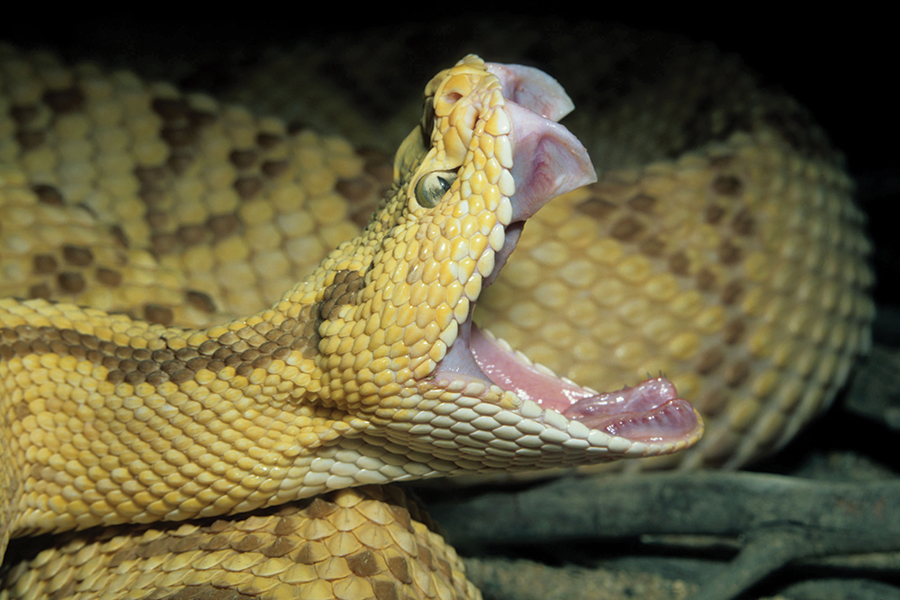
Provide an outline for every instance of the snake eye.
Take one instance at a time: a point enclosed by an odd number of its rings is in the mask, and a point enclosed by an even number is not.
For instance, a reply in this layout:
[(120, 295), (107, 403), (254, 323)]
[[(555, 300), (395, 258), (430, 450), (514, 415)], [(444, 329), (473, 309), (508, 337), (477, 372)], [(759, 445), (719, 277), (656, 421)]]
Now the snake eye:
[(442, 172), (432, 172), (425, 175), (416, 183), (415, 192), (416, 199), (419, 205), (426, 208), (430, 208), (435, 206), (447, 192), (457, 177), (456, 171), (444, 171)]

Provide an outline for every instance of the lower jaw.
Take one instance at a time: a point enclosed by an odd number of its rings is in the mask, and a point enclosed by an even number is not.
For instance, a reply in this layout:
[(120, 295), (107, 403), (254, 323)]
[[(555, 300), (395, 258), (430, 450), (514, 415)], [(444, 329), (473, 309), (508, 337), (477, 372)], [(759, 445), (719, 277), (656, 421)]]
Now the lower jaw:
[(698, 427), (696, 414), (690, 403), (678, 397), (675, 386), (663, 377), (649, 379), (634, 386), (611, 392), (599, 393), (558, 376), (545, 367), (531, 363), (525, 356), (512, 350), (507, 343), (485, 332), (473, 324), (468, 339), (469, 348), (477, 365), (489, 380), (505, 390), (513, 392), (523, 400), (532, 400), (545, 409), (554, 410), (569, 419), (580, 421), (589, 428), (600, 430), (612, 435), (642, 442), (666, 442), (690, 436)]

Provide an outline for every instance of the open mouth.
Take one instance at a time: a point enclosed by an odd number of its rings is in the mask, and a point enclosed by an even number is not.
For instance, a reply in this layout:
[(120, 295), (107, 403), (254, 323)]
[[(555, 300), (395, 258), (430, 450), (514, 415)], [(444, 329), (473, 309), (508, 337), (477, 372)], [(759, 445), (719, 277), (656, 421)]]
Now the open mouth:
[[(475, 301), (473, 297), (466, 320), (460, 324), (457, 338), (438, 365), (432, 380), (434, 385), (450, 390), (473, 392), (495, 385), (518, 396), (530, 413), (536, 404), (541, 412), (538, 419), (549, 425), (566, 430), (573, 420), (590, 429), (636, 443), (628, 448), (628, 454), (653, 454), (672, 451), (691, 445), (702, 433), (702, 422), (689, 402), (678, 398), (674, 385), (663, 377), (648, 380), (633, 387), (602, 394), (560, 377), (545, 367), (535, 364), (504, 341), (477, 327), (472, 320)], [(489, 64), (488, 69), (500, 78), (507, 103), (505, 109), (513, 127), (511, 138), (514, 146), (513, 175), (517, 192), (511, 197), (512, 213), (502, 248), (496, 252), (493, 270), (482, 280), (482, 290), (493, 282), (518, 242), (525, 221), (550, 199), (597, 180), (587, 152), (575, 136), (556, 122), (571, 110), (573, 105), (559, 84), (543, 72), (527, 67)]]

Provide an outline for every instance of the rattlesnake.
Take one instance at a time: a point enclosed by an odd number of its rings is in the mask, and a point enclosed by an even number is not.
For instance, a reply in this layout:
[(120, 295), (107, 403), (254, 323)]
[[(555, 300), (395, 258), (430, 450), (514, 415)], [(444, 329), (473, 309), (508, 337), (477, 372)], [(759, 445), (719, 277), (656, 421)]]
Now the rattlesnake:
[[(574, 192), (545, 209), (546, 221), (531, 226), (520, 247), (533, 261), (510, 265), (511, 283), (498, 282), (483, 303), (506, 337), (527, 345), (527, 337), (515, 329), (544, 329), (545, 336), (530, 350), (543, 362), (551, 362), (562, 347), (571, 345), (572, 324), (545, 328), (540, 306), (575, 323), (592, 312), (586, 299), (604, 304), (633, 297), (635, 301), (622, 303), (625, 322), (633, 325), (662, 304), (675, 308), (670, 318), (652, 320), (646, 327), (653, 340), (665, 340), (669, 352), (694, 365), (679, 384), (693, 392), (705, 391), (700, 405), (714, 413), (717, 403), (731, 402), (720, 410), (726, 424), (690, 462), (742, 462), (780, 435), (784, 440), (825, 401), (844, 378), (852, 357), (863, 345), (871, 309), (863, 293), (869, 277), (862, 263), (867, 247), (859, 231), (859, 216), (847, 198), (850, 183), (836, 166), (835, 156), (791, 139), (788, 129), (728, 123), (728, 113), (710, 119), (697, 135), (723, 138), (675, 161), (615, 172), (587, 191)], [(111, 203), (118, 188), (103, 187), (101, 193), (86, 193), (84, 182), (68, 180), (64, 194), (59, 189), (70, 157), (83, 162), (75, 136), (60, 143), (61, 175), (48, 176), (57, 185), (8, 177), (18, 193), (8, 196), (32, 206), (74, 199), (89, 207), (72, 209), (78, 228), (59, 226), (66, 219), (53, 214), (57, 209), (39, 208), (44, 244), (54, 242), (58, 253), (42, 252), (39, 260), (26, 253), (33, 269), (6, 266), (5, 273), (25, 273), (21, 280), (3, 279), (19, 285), (17, 296), (45, 295), (45, 287), (72, 294), (69, 299), (115, 309), (139, 306), (132, 315), (173, 324), (215, 322), (230, 310), (240, 313), (244, 306), (283, 292), (271, 281), (305, 265), (272, 268), (271, 261), (280, 264), (273, 250), (288, 236), (266, 224), (265, 217), (278, 212), (289, 227), (300, 228), (300, 216), (284, 192), (267, 197), (271, 183), (259, 174), (276, 179), (294, 158), (275, 142), (286, 133), (279, 121), (257, 120), (237, 109), (223, 108), (220, 113), (232, 139), (223, 145), (219, 137), (204, 147), (212, 152), (208, 163), (203, 164), (204, 181), (177, 182), (172, 174), (197, 168), (184, 150), (198, 147), (197, 131), (204, 128), (205, 114), (219, 109), (208, 97), (192, 96), (183, 101), (170, 85), (151, 88), (157, 99), (149, 103), (168, 147), (150, 144), (147, 153), (162, 152), (169, 170), (133, 169), (140, 186), (131, 189), (150, 209)], [(308, 199), (303, 208), (320, 226), (314, 242), (283, 241), (290, 257), (308, 257), (310, 248), (332, 246), (356, 230), (344, 217), (355, 201), (365, 205), (378, 185), (378, 159), (361, 159), (342, 141), (305, 132), (296, 136), (292, 151), (308, 167), (292, 188)], [(247, 569), (256, 568), (245, 556), (269, 556), (260, 548), (272, 548), (274, 532), (300, 532), (294, 514), (283, 514), (267, 521), (263, 518), (170, 528), (171, 537), (152, 529), (138, 541), (106, 541), (126, 554), (116, 559), (123, 576), (138, 562), (151, 572), (178, 543), (182, 553), (197, 543), (197, 532), (225, 532), (217, 542), (225, 555), (216, 564), (231, 560)], [(777, 251), (799, 266), (823, 247), (828, 257), (823, 268), (797, 290), (790, 289), (791, 278), (800, 274), (795, 266), (767, 278), (763, 269), (779, 239), (803, 233), (803, 225), (781, 217), (766, 188), (766, 180), (781, 194), (798, 197), (801, 206), (807, 197), (820, 212), (805, 212), (793, 204), (783, 209), (789, 214), (813, 219), (812, 237)], [(365, 505), (364, 515), (374, 511), (387, 492), (372, 489), (361, 494), (342, 492), (305, 506), (318, 520), (360, 518), (354, 507)], [(44, 100), (55, 113), (66, 114), (67, 71), (54, 67), (46, 57), (36, 59), (48, 89), (24, 90)], [(703, 206), (703, 231), (672, 246), (671, 242), (689, 229), (684, 208), (666, 222), (658, 198), (672, 192), (688, 205)], [(553, 235), (558, 234), (580, 241), (578, 253), (599, 261), (600, 274), (587, 274), (583, 263), (566, 269), (564, 251)], [(527, 308), (502, 321), (500, 308), (510, 304), (509, 297), (519, 301), (517, 288), (538, 283), (544, 286), (537, 300), (521, 302)], [(233, 286), (205, 273), (208, 263), (216, 261), (225, 268), (253, 278), (256, 284)], [(356, 552), (343, 567), (362, 577), (373, 560), (383, 571), (392, 564)], [(459, 576), (452, 550), (439, 550), (448, 554), (424, 562), (455, 581)], [(21, 123), (54, 122), (48, 109), (29, 117), (21, 104), (13, 103), (10, 114)], [(422, 540), (434, 536), (423, 527), (417, 528), (395, 514), (369, 518), (376, 523), (398, 522)], [(636, 370), (628, 363), (639, 348), (614, 345), (617, 372)], [(94, 221), (104, 202), (117, 213), (118, 227), (112, 230)], [(57, 116), (54, 134), (63, 137), (80, 128), (79, 119)], [(96, 294), (96, 287), (74, 290), (89, 271), (95, 280), (116, 290), (115, 294)], [(677, 380), (682, 370), (669, 360), (642, 364), (640, 369), (663, 369)], [(259, 592), (267, 585), (241, 571), (243, 593)], [(622, 330), (601, 325), (598, 336), (621, 344)], [(199, 250), (210, 235), (196, 228), (197, 221), (213, 226), (214, 250)], [(135, 80), (123, 74), (119, 82), (127, 93), (146, 93)], [(212, 188), (218, 202), (196, 202), (196, 192), (205, 185)], [(797, 178), (774, 181), (765, 175), (772, 165)], [(256, 541), (242, 546), (232, 531), (255, 531)], [(749, 443), (736, 443), (734, 431), (758, 429)], [(559, 295), (564, 286), (584, 290), (574, 301)], [(672, 327), (685, 318), (695, 318), (698, 326), (675, 331)], [(595, 361), (597, 351), (581, 344), (575, 353)], [(19, 127), (18, 143), (27, 143), (34, 128)], [(115, 585), (131, 588), (138, 577), (131, 572)], [(96, 163), (117, 168), (115, 152)], [(172, 206), (183, 215), (167, 222), (164, 211)], [(14, 211), (26, 227), (35, 227), (33, 217)], [(85, 561), (110, 547), (89, 546)], [(769, 111), (749, 125), (777, 121)], [(700, 363), (711, 386), (692, 374)], [(629, 101), (639, 106), (642, 90), (638, 84)], [(789, 344), (781, 337), (779, 317), (787, 324)], [(799, 373), (807, 383), (806, 389), (789, 383)], [(703, 309), (704, 299), (718, 298), (720, 306)], [(813, 289), (826, 285), (823, 302), (813, 296)], [(58, 577), (58, 586), (70, 592), (74, 583)], [(628, 291), (626, 284), (643, 290), (645, 301)], [(584, 368), (574, 363), (572, 374), (581, 382)], [(762, 411), (763, 401), (778, 398), (770, 412)], [(249, 201), (231, 215), (221, 208)], [(594, 240), (606, 228), (614, 235), (607, 241)], [(324, 578), (302, 580), (310, 586), (324, 586)], [(97, 72), (91, 67), (80, 70), (91, 82)], [(800, 401), (800, 410), (786, 424), (782, 415), (791, 413)], [(353, 281), (338, 281), (344, 293), (353, 288)], [(98, 109), (90, 116), (102, 122), (106, 109)], [(801, 349), (799, 362), (787, 362), (797, 347)], [(602, 225), (589, 225), (583, 215), (595, 216)], [(78, 540), (68, 553), (86, 552)], [(135, 247), (140, 238), (154, 255)], [(830, 335), (830, 345), (821, 352), (821, 339)], [(722, 393), (736, 388), (736, 401)], [(234, 242), (236, 224), (244, 242)], [(660, 275), (649, 275), (659, 264), (664, 266)], [(716, 233), (716, 226), (730, 233), (728, 238)], [(73, 229), (78, 242), (64, 239)], [(713, 115), (718, 100), (707, 100)], [(821, 313), (837, 321), (817, 320)], [(56, 566), (48, 572), (77, 568)], [(787, 380), (789, 385), (775, 388), (779, 380)], [(743, 273), (741, 277), (729, 278), (731, 271)], [(826, 322), (839, 323), (829, 332)], [(769, 226), (784, 220), (785, 228)], [(77, 294), (95, 294), (91, 301)], [(765, 96), (756, 106), (767, 106)], [(808, 329), (809, 342), (800, 334)], [(90, 260), (82, 250), (90, 248)], [(542, 248), (531, 242), (545, 241)], [(132, 246), (122, 247), (122, 238)], [(719, 336), (719, 342), (704, 341)], [(394, 506), (405, 503), (394, 498)]]

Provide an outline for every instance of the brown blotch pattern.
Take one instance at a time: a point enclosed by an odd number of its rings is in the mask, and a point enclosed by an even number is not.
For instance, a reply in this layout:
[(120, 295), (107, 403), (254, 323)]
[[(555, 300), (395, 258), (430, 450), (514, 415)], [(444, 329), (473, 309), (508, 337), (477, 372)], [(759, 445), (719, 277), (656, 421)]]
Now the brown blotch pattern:
[(723, 340), (726, 344), (731, 345), (737, 344), (741, 340), (746, 329), (746, 324), (744, 320), (740, 318), (735, 318), (727, 323), (722, 334)]
[[(212, 551), (221, 550), (229, 547), (229, 537), (226, 535), (218, 535), (206, 536), (198, 535), (197, 538), (203, 541), (198, 546), (203, 550)], [(227, 523), (223, 521), (217, 521), (208, 528), (208, 533), (214, 533), (223, 531), (227, 527)]]
[[(163, 128), (160, 132), (160, 137), (170, 146), (174, 149), (183, 149), (191, 145), (196, 141), (197, 134), (196, 130), (186, 127), (175, 127), (169, 126)], [(186, 157), (186, 154), (182, 154), (181, 157)]]
[(57, 284), (59, 288), (63, 293), (72, 294), (78, 293), (84, 290), (86, 286), (86, 283), (82, 274), (77, 272), (62, 272), (57, 275)]
[(718, 254), (720, 262), (730, 266), (740, 262), (742, 255), (741, 249), (727, 240), (723, 240), (718, 247)]
[(618, 209), (617, 205), (601, 197), (592, 197), (576, 205), (576, 210), (585, 215), (593, 218), (599, 221), (605, 220), (608, 215)]
[(152, 191), (154, 186), (158, 184), (162, 184), (167, 178), (165, 167), (158, 165), (140, 165), (135, 168), (133, 172), (140, 184), (145, 187), (141, 190), (145, 193)]
[(648, 256), (655, 257), (662, 256), (666, 248), (666, 245), (664, 241), (658, 237), (653, 236), (646, 238), (639, 243), (639, 251)]
[(321, 553), (316, 551), (315, 547), (310, 543), (306, 543), (297, 550), (293, 558), (298, 564), (313, 565), (320, 561), (322, 558)]
[(284, 537), (279, 536), (270, 544), (260, 550), (263, 555), (272, 558), (276, 558), (284, 556), (292, 552), (296, 549), (296, 543)]
[(121, 273), (112, 269), (101, 267), (96, 270), (96, 278), (99, 283), (111, 287), (115, 287), (121, 284), (123, 277)]
[(679, 251), (670, 255), (667, 262), (669, 270), (676, 275), (688, 275), (690, 267), (690, 260), (684, 252)]
[(35, 194), (39, 202), (49, 205), (58, 206), (64, 205), (65, 203), (62, 193), (55, 187), (47, 184), (37, 184), (32, 186), (32, 190)]
[(128, 248), (130, 244), (127, 236), (120, 226), (116, 225), (109, 226), (109, 232), (113, 237), (117, 244), (123, 248)]
[(629, 215), (623, 217), (614, 223), (609, 233), (612, 237), (625, 242), (633, 241), (639, 237), (643, 232), (645, 228), (644, 224), (636, 218)]
[(206, 240), (207, 236), (207, 229), (201, 225), (187, 225), (179, 227), (176, 236), (180, 241), (189, 246), (199, 244)]
[(63, 259), (67, 264), (75, 266), (88, 266), (93, 262), (94, 258), (92, 251), (86, 247), (70, 245), (65, 245), (63, 248)]
[(187, 303), (194, 308), (206, 313), (212, 313), (216, 311), (216, 307), (212, 298), (207, 294), (203, 292), (194, 290), (190, 290), (185, 293), (185, 299)]
[(732, 388), (739, 387), (747, 378), (751, 372), (751, 363), (747, 360), (742, 360), (729, 365), (724, 371), (723, 375), (727, 385)]
[(717, 279), (714, 273), (708, 269), (702, 268), (696, 273), (695, 279), (697, 288), (703, 291), (709, 291), (714, 289), (717, 283)]
[(739, 196), (743, 189), (743, 185), (740, 179), (732, 175), (720, 175), (715, 178), (712, 183), (712, 188), (715, 193), (727, 196)]
[[(238, 375), (247, 376), (256, 368), (267, 368), (274, 358), (283, 358), (287, 356), (292, 341), (298, 341), (289, 328), (298, 328), (305, 333), (306, 329), (292, 319), (285, 322), (289, 331), (264, 326), (268, 323), (261, 323), (257, 329), (246, 327), (236, 332), (227, 332), (217, 340), (208, 340), (196, 348), (187, 347), (176, 350), (166, 349), (152, 351), (128, 346), (122, 346), (68, 329), (58, 330), (51, 327), (35, 328), (24, 326), (0, 329), (0, 356), (7, 360), (15, 356), (50, 353), (74, 356), (108, 368), (107, 380), (113, 383), (127, 382), (135, 385), (145, 382), (158, 386), (169, 380), (179, 383), (192, 379), (197, 371), (208, 369), (216, 373), (226, 367), (234, 367)], [(170, 317), (170, 310), (164, 307), (156, 307), (151, 310), (161, 311), (160, 318)], [(301, 350), (308, 341), (300, 337)]]
[(630, 208), (638, 212), (646, 214), (651, 214), (657, 201), (654, 197), (644, 194), (639, 194), (629, 199), (627, 203)]
[(33, 299), (41, 298), (44, 299), (50, 299), (52, 296), (52, 290), (46, 283), (41, 283), (30, 286), (28, 294), (28, 298)]
[(73, 87), (68, 89), (58, 90), (49, 90), (44, 93), (43, 98), (44, 102), (56, 113), (63, 114), (74, 112), (82, 108), (85, 100), (85, 94), (77, 87)]
[(703, 352), (698, 359), (695, 366), (696, 372), (702, 375), (708, 375), (717, 369), (724, 362), (724, 356), (722, 352), (719, 348), (712, 348)]
[(239, 537), (230, 544), (231, 548), (239, 552), (250, 552), (256, 550), (262, 546), (263, 540), (258, 536), (252, 534), (240, 537)]
[(153, 303), (144, 304), (143, 317), (147, 322), (164, 325), (170, 325), (174, 319), (174, 315), (172, 309), (166, 306)]
[(38, 131), (18, 130), (15, 135), (16, 139), (23, 150), (26, 151), (32, 150), (39, 147), (44, 143), (46, 136), (43, 131)]
[(174, 175), (179, 176), (185, 174), (194, 162), (194, 154), (191, 148), (172, 148), (170, 156), (166, 161), (166, 164), (170, 169)]
[(334, 512), (338, 508), (332, 503), (328, 502), (321, 498), (314, 498), (310, 503), (308, 510), (309, 517), (315, 519), (321, 519), (325, 518)]
[(395, 578), (401, 582), (407, 584), (413, 583), (409, 568), (408, 562), (403, 557), (396, 557), (388, 560), (387, 563), (388, 568)]
[(9, 115), (15, 120), (17, 125), (22, 126), (27, 125), (40, 114), (40, 109), (35, 105), (15, 105), (10, 108)]
[(734, 161), (734, 156), (730, 155), (723, 155), (719, 156), (714, 156), (709, 158), (709, 166), (712, 168), (724, 168), (730, 166)]
[[(180, 98), (154, 98), (151, 103), (152, 110), (163, 119), (159, 135), (169, 148), (169, 154), (162, 164), (136, 166), (133, 172), (139, 183), (138, 196), (148, 206), (144, 217), (151, 230), (151, 250), (158, 256), (176, 252), (185, 245), (191, 245), (207, 241), (205, 233), (186, 227), (176, 232), (171, 231), (168, 202), (168, 194), (176, 178), (186, 172), (194, 162), (198, 151), (197, 144), (202, 130), (217, 120), (217, 116), (193, 108), (187, 100)], [(249, 160), (249, 156), (237, 152), (235, 159), (239, 162)]]
[(704, 214), (704, 219), (707, 223), (715, 225), (719, 223), (726, 214), (726, 210), (721, 206), (713, 204), (706, 207)]
[(432, 555), (429, 549), (423, 546), (419, 546), (417, 550), (418, 558), (419, 563), (424, 566), (429, 570), (433, 570), (436, 568), (434, 564)]
[(270, 178), (276, 178), (288, 171), (289, 163), (285, 160), (268, 160), (263, 162), (260, 168), (261, 172)]
[(725, 285), (721, 292), (721, 302), (725, 305), (734, 305), (742, 297), (744, 286), (739, 280), (732, 280)]
[[(228, 331), (217, 339), (207, 340), (196, 348), (164, 349), (152, 351), (119, 345), (67, 329), (19, 327), (0, 329), (0, 354), (4, 359), (31, 354), (53, 353), (61, 355), (71, 355), (104, 366), (108, 369), (107, 379), (114, 383), (128, 382), (134, 385), (145, 382), (157, 386), (170, 380), (178, 384), (193, 378), (197, 372), (205, 368), (216, 373), (226, 367), (233, 367), (239, 376), (248, 376), (255, 368), (267, 368), (274, 359), (284, 359), (293, 348), (306, 353), (318, 343), (312, 319), (304, 323), (288, 318), (277, 328), (266, 322), (236, 331)], [(146, 305), (144, 319), (152, 322), (171, 321), (172, 315), (170, 308), (157, 305)]]
[(256, 176), (245, 176), (237, 179), (233, 184), (235, 189), (242, 200), (250, 200), (257, 196), (263, 189), (264, 185), (262, 179)]
[(249, 168), (256, 164), (258, 160), (258, 153), (254, 150), (250, 149), (240, 150), (235, 149), (229, 155), (230, 162), (240, 169), (244, 169)]
[(216, 238), (224, 238), (238, 231), (242, 226), (240, 219), (234, 215), (221, 215), (210, 217), (207, 222), (207, 226), (213, 233)]
[(176, 251), (178, 247), (178, 241), (176, 236), (172, 234), (158, 233), (154, 233), (151, 238), (151, 249), (156, 256), (161, 256)]
[(267, 132), (260, 132), (256, 138), (256, 143), (262, 148), (267, 150), (272, 149), (284, 142), (284, 138), (279, 135)]
[(190, 108), (186, 101), (178, 99), (155, 98), (151, 103), (151, 109), (166, 121), (173, 121), (186, 118), (189, 114)]
[(357, 292), (363, 287), (365, 283), (363, 274), (357, 271), (343, 270), (336, 273), (332, 284), (325, 289), (322, 301), (319, 305), (319, 319), (324, 320), (329, 320), (337, 317), (337, 312), (344, 304), (356, 304), (358, 297)]
[(723, 390), (718, 387), (712, 387), (698, 397), (694, 404), (702, 413), (705, 417), (712, 417), (721, 413), (726, 404), (726, 402), (729, 397)]
[(396, 583), (389, 581), (375, 580), (372, 584), (374, 596), (376, 600), (400, 600), (400, 596), (397, 587)]
[(34, 274), (47, 274), (54, 273), (57, 268), (57, 261), (52, 255), (46, 254), (34, 254), (32, 261)]
[(363, 550), (347, 557), (347, 563), (350, 570), (359, 577), (369, 577), (378, 574), (382, 570), (379, 565), (374, 554), (369, 550)]
[(342, 179), (337, 182), (336, 189), (339, 193), (352, 203), (360, 202), (371, 198), (373, 185), (365, 177), (358, 177), (353, 179)]
[(756, 230), (756, 222), (751, 211), (747, 208), (742, 208), (733, 218), (730, 224), (733, 231), (740, 236), (750, 236), (754, 234)]

